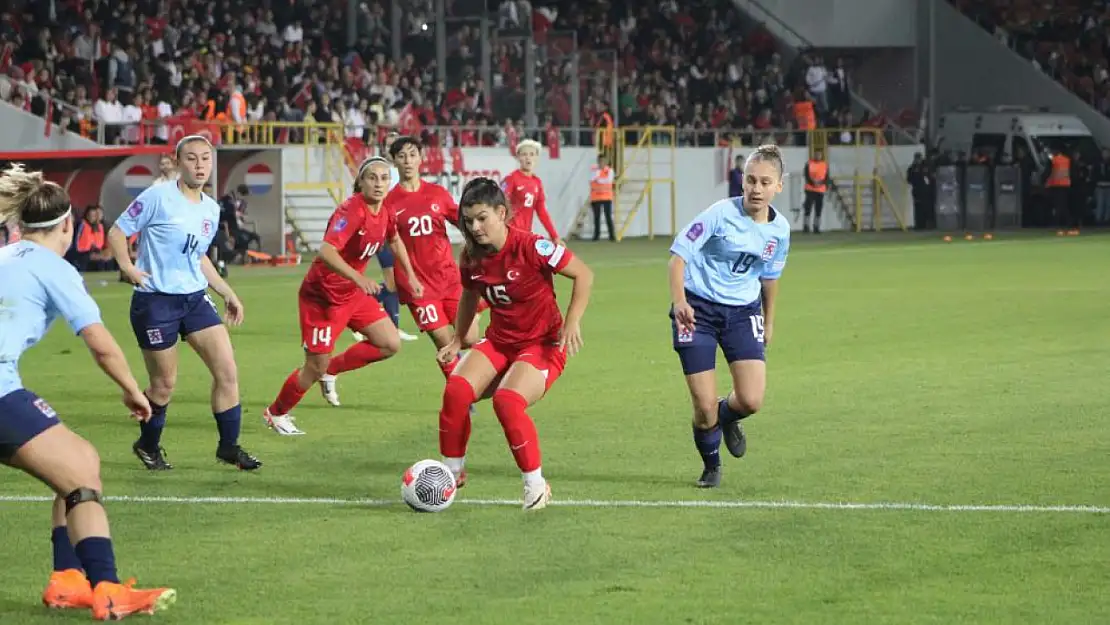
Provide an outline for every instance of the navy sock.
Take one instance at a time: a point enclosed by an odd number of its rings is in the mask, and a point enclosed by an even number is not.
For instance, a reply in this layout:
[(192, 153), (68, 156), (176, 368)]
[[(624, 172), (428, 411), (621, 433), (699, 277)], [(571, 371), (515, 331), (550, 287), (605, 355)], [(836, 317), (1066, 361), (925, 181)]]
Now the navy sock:
[(241, 423), (241, 404), (238, 404), (233, 407), (222, 412), (214, 413), (214, 417), (217, 423), (220, 439), (219, 445), (222, 447), (238, 445)]
[(728, 402), (728, 398), (726, 397), (718, 401), (718, 422), (722, 425), (728, 425), (734, 423), (743, 419), (750, 415), (744, 414), (736, 411), (731, 408)]
[(141, 433), (139, 441), (141, 448), (152, 451), (159, 449), (162, 434), (165, 424), (168, 404), (162, 405), (150, 401), (152, 409), (152, 416), (147, 422), (140, 422)]
[(720, 460), (719, 449), (722, 438), (721, 430), (719, 426), (715, 426), (711, 429), (707, 430), (701, 429), (695, 426), (693, 429), (693, 437), (695, 445), (702, 459), (706, 469), (713, 469), (720, 466)]
[(111, 539), (106, 537), (89, 537), (78, 543), (75, 547), (76, 553), (93, 589), (102, 581), (119, 583), (116, 567), (114, 552)]
[(383, 306), (395, 325), (399, 327), (400, 315), (400, 304), (397, 292), (388, 290), (383, 282), (381, 288), (376, 298), (381, 302)]
[(53, 528), (52, 533), (53, 555), (53, 563), (54, 571), (63, 571), (71, 569), (81, 569), (82, 565), (69, 538), (66, 525)]

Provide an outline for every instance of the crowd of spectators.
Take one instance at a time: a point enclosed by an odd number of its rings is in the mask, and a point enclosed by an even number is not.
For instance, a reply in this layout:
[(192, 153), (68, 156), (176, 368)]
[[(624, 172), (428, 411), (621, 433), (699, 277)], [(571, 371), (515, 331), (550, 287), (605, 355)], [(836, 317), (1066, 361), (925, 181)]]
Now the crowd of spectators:
[(1103, 114), (1110, 115), (1110, 5), (1104, 0), (1067, 0), (1049, 3), (1030, 0), (953, 0), (953, 4), (969, 17), (1020, 54), (1031, 60), (1037, 68), (1054, 78)]
[[(493, 145), (504, 142), (510, 126), (523, 130), (526, 45), (535, 41), (536, 108), (540, 125), (566, 128), (574, 121), (572, 87), (578, 80), (581, 126), (594, 127), (606, 113), (623, 125), (677, 125), (685, 143), (717, 141), (720, 129), (791, 131), (809, 126), (859, 126), (850, 113), (848, 69), (809, 53), (787, 66), (766, 31), (742, 29), (741, 16), (728, 0), (663, 1), (657, 4), (571, 0), (505, 0), (492, 15), (489, 87), (481, 80), (482, 52), (476, 20), (457, 14), (464, 0), (448, 0), (446, 81), (436, 81), (433, 0), (405, 0), (401, 27), (402, 59), (392, 59), (389, 0), (364, 0), (359, 3), (356, 44), (347, 48), (346, 0), (257, 3), (241, 0), (9, 0), (0, 9), (0, 75), (0, 98), (73, 131), (100, 137), (112, 144), (167, 140), (165, 129), (140, 132), (134, 122), (179, 117), (210, 119), (225, 112), (229, 121), (342, 122), (349, 137), (375, 138), (378, 128), (412, 125), (477, 128), (448, 135), (447, 142)], [(801, 134), (785, 132), (788, 141)]]

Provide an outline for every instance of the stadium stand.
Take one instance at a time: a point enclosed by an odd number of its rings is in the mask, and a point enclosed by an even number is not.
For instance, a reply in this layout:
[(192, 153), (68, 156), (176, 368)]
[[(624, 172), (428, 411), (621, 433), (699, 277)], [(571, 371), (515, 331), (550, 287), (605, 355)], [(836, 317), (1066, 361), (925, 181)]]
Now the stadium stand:
[[(346, 2), (274, 3), (271, 11), (241, 0), (109, 0), (85, 7), (80, 0), (51, 3), (17, 0), (5, 4), (0, 23), (0, 97), (68, 129), (110, 143), (165, 142), (166, 131), (149, 122), (174, 116), (235, 121), (334, 122), (345, 124), (348, 138), (372, 141), (381, 128), (441, 127), (449, 130), (434, 138), (456, 145), (504, 144), (512, 126), (523, 132), (526, 41), (518, 36), (521, 24), (530, 22), (536, 43), (537, 118), (541, 125), (594, 127), (607, 115), (617, 115), (622, 125), (676, 125), (683, 144), (711, 145), (731, 137), (721, 129), (735, 129), (749, 135), (776, 130), (779, 143), (801, 143), (804, 127), (853, 126), (847, 94), (837, 92), (821, 59), (806, 55), (786, 68), (771, 36), (759, 28), (741, 37), (739, 14), (728, 0), (669, 1), (632, 11), (623, 4), (564, 0), (501, 3), (491, 47), (489, 98), (482, 77), (478, 30), (461, 21), (448, 27), (447, 83), (436, 81), (431, 0), (402, 3), (402, 59), (391, 59), (389, 2), (372, 0), (360, 3), (356, 45), (348, 49), (336, 44), (347, 39)], [(578, 80), (580, 99), (576, 117), (571, 86)]]
[(1024, 0), (952, 0), (952, 4), (987, 31), (1029, 60), (1039, 69), (1062, 84), (1104, 115), (1110, 115), (1110, 37), (1105, 27), (1107, 11), (1105, 3), (1068, 0), (1048, 4)]

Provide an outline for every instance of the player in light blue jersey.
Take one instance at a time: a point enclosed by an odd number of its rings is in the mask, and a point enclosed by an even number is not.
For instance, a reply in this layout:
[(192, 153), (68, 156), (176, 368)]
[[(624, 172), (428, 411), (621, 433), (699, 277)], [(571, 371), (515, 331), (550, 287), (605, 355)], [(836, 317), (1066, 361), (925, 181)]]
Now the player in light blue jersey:
[[(126, 280), (136, 286), (131, 303), (131, 324), (142, 351), (150, 380), (146, 393), (154, 412), (151, 420), (141, 423), (141, 433), (132, 450), (149, 470), (172, 470), (161, 446), (161, 438), (178, 371), (177, 341), (182, 337), (196, 351), (212, 374), (212, 411), (220, 434), (216, 459), (244, 470), (256, 470), (262, 464), (239, 445), (241, 414), (237, 368), (229, 335), (207, 290), (210, 286), (224, 299), (229, 323), (237, 326), (243, 319), (243, 305), (206, 254), (218, 228), (220, 208), (216, 201), (200, 191), (211, 176), (215, 152), (208, 140), (198, 135), (182, 138), (175, 150), (180, 179), (155, 185), (142, 192), (113, 225), (108, 234), (109, 244)], [(127, 250), (127, 237), (139, 233), (138, 263), (132, 263)]]
[[(696, 485), (708, 488), (719, 486), (721, 477), (719, 449), (722, 438), (733, 457), (744, 456), (747, 441), (740, 421), (758, 411), (763, 404), (766, 382), (765, 348), (772, 336), (779, 280), (785, 266), (790, 242), (790, 223), (770, 203), (783, 187), (783, 160), (777, 145), (764, 145), (751, 152), (744, 166), (743, 196), (720, 201), (703, 211), (678, 235), (671, 247), (670, 278), (673, 345), (680, 359), (693, 404), (693, 439), (705, 465)], [(715, 371), (718, 346), (724, 354), (733, 382), (733, 390), (725, 397), (717, 397)]]
[(118, 619), (140, 612), (151, 612), (169, 606), (177, 595), (172, 589), (138, 590), (120, 584), (106, 512), (100, 502), (102, 488), (99, 455), (91, 444), (63, 425), (54, 409), (46, 401), (24, 387), (18, 366), (22, 354), (42, 339), (55, 319), (61, 316), (72, 331), (82, 338), (99, 367), (123, 390), (123, 402), (132, 416), (142, 421), (151, 418), (151, 406), (133, 376), (118, 344), (102, 323), (100, 313), (77, 271), (62, 258), (72, 242), (74, 223), (69, 197), (59, 185), (45, 181), (41, 172), (29, 173), (17, 164), (0, 174), (0, 223), (20, 223), (24, 240), (0, 249), (0, 371), (0, 463), (20, 469), (44, 482), (56, 493), (52, 514), (54, 570), (43, 596), (44, 605), (55, 608), (91, 609), (98, 620)]

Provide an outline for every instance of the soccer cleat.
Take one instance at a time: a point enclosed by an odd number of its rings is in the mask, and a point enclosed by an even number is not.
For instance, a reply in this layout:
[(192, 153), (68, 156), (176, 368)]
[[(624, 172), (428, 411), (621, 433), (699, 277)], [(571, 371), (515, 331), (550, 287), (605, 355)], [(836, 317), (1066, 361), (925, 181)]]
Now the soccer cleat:
[(409, 334), (403, 330), (398, 329), (399, 336), (402, 341), (410, 342), (419, 340), (419, 336)]
[(69, 569), (62, 571), (56, 571), (52, 573), (42, 598), (43, 604), (51, 609), (88, 609), (93, 607), (93, 590), (83, 572), (77, 569)]
[(216, 458), (220, 461), (235, 466), (241, 470), (248, 471), (254, 470), (260, 468), (263, 463), (252, 456), (239, 445), (230, 445), (228, 446), (219, 446), (216, 453)]
[(740, 458), (744, 456), (746, 452), (746, 436), (740, 421), (735, 421), (721, 426), (723, 440), (730, 454), (736, 458)]
[(542, 486), (532, 485), (526, 483), (524, 487), (523, 510), (528, 511), (543, 509), (548, 505), (551, 499), (551, 490), (550, 485), (545, 480)]
[(173, 465), (167, 462), (165, 449), (160, 447), (153, 450), (143, 448), (140, 441), (136, 441), (133, 445), (133, 451), (147, 469), (151, 471), (164, 471), (173, 469)]
[(268, 427), (277, 433), (284, 436), (294, 436), (306, 434), (295, 425), (295, 418), (290, 415), (273, 415), (267, 407), (264, 412), (263, 417), (264, 421)]
[(719, 466), (717, 467), (704, 469), (699, 479), (697, 480), (696, 485), (699, 488), (715, 488), (719, 486), (721, 481), (721, 470)]
[(120, 620), (135, 614), (152, 614), (166, 609), (176, 601), (176, 591), (168, 588), (141, 590), (132, 588), (133, 580), (129, 580), (127, 584), (100, 582), (92, 592), (92, 608), (94, 621)]
[(338, 407), (341, 405), (337, 390), (336, 380), (336, 376), (326, 374), (319, 379), (319, 385), (323, 396), (327, 403), (334, 407)]
[(454, 475), (456, 484), (456, 489), (460, 489), (466, 485), (468, 476), (465, 468), (458, 473)]

